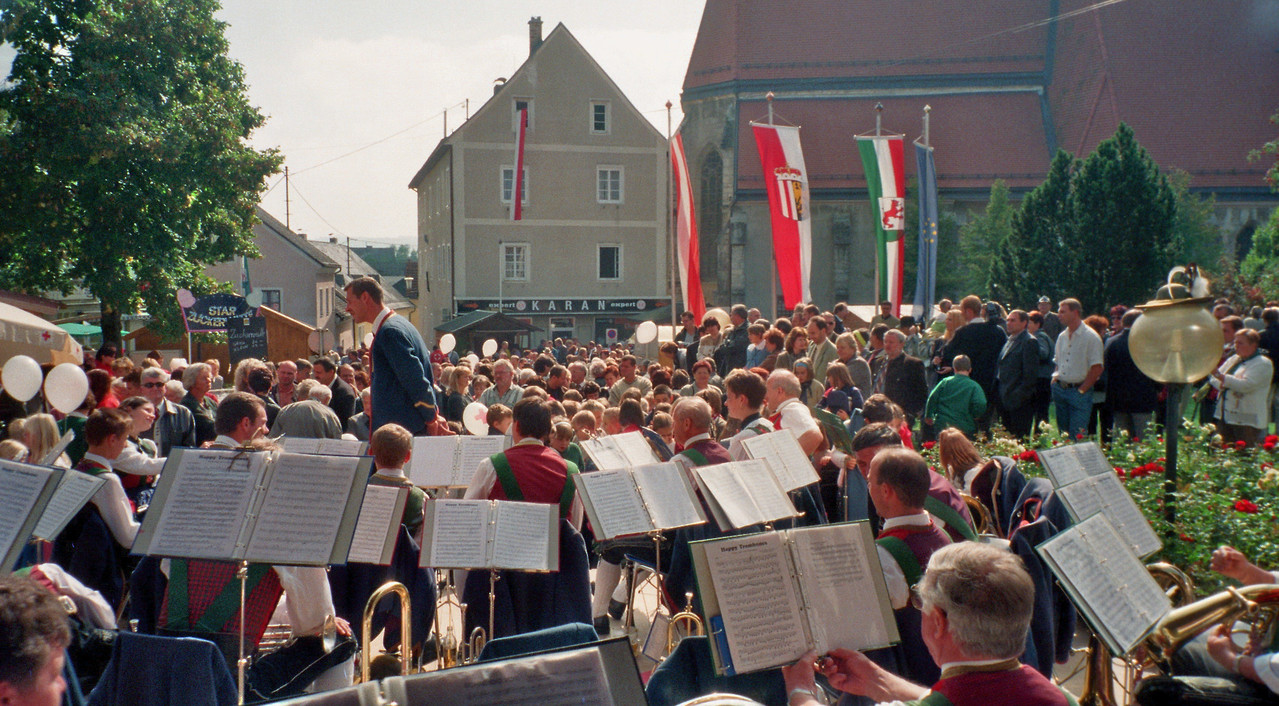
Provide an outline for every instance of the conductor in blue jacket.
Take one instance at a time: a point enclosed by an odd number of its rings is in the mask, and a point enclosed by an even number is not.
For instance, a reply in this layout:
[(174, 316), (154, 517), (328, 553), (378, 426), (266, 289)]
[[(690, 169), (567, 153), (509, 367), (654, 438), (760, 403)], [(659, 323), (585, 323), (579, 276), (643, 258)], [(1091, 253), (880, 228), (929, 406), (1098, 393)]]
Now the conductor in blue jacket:
[(426, 435), (428, 427), (436, 418), (436, 406), (429, 352), (416, 328), (404, 317), (397, 315), (383, 304), (383, 290), (376, 280), (361, 276), (345, 286), (347, 302), (346, 309), (358, 323), (371, 323), (373, 328), (373, 341), (370, 352), (372, 401), (371, 426), (375, 430), (389, 423), (397, 423), (417, 435)]

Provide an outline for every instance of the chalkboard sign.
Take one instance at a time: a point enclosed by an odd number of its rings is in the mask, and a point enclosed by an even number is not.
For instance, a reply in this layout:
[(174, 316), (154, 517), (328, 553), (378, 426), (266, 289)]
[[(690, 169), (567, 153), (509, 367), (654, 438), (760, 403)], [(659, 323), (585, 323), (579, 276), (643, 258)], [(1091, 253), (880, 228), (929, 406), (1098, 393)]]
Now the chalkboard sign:
[(235, 365), (240, 361), (247, 358), (258, 358), (264, 360), (268, 357), (268, 344), (266, 324), (266, 320), (259, 316), (230, 317), (226, 320), (229, 354), (231, 365)]
[(186, 290), (181, 290), (178, 294), (178, 302), (182, 310), (187, 332), (204, 332), (221, 331), (227, 329), (231, 319), (255, 315), (257, 310), (249, 306), (244, 296), (226, 293), (217, 293), (196, 297)]

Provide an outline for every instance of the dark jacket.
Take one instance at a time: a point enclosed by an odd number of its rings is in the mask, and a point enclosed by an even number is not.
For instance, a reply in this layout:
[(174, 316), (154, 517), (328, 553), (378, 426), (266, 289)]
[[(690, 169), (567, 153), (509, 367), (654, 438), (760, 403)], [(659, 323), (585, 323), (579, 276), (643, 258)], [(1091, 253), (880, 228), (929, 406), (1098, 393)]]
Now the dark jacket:
[(340, 378), (335, 376), (330, 386), (332, 396), (329, 406), (337, 416), (343, 429), (350, 417), (356, 413), (357, 396), (353, 388)]
[(429, 354), (419, 333), (409, 321), (402, 316), (390, 315), (375, 336), (371, 352), (372, 376), (373, 422), (372, 426), (375, 430), (388, 423), (397, 423), (415, 434), (423, 433), (427, 425), (436, 419), (436, 402)]
[(1262, 351), (1273, 363), (1272, 384), (1279, 384), (1279, 323), (1274, 323), (1267, 326), (1260, 334), (1260, 339), (1259, 346)]
[(903, 354), (896, 358), (888, 360), (883, 364), (886, 368), (883, 373), (885, 377), (883, 388), (885, 394), (913, 418), (921, 415), (924, 409), (928, 393), (923, 364), (918, 358)]
[(162, 458), (169, 456), (172, 449), (176, 447), (197, 447), (194, 417), (186, 407), (165, 400), (157, 408), (157, 418), (152, 428), (139, 436), (155, 440), (159, 454)]
[(1039, 343), (1025, 330), (1011, 338), (1002, 350), (998, 365), (999, 399), (1004, 409), (1013, 410), (1019, 409), (1031, 403), (1035, 395), (1038, 377), (1039, 357)]
[(197, 400), (189, 391), (182, 399), (180, 404), (192, 414), (195, 425), (196, 446), (207, 441), (211, 441), (217, 437), (215, 429), (215, 409), (211, 403), (207, 402), (207, 397)]
[(1158, 404), (1159, 385), (1139, 370), (1133, 361), (1129, 348), (1129, 330), (1125, 329), (1122, 333), (1112, 338), (1105, 344), (1103, 362), (1108, 378), (1106, 392), (1106, 400), (1113, 411), (1129, 413), (1152, 413)]
[(972, 363), (972, 372), (970, 377), (981, 385), (988, 399), (995, 399), (997, 394), (996, 384), (999, 356), (1007, 337), (1006, 333), (996, 325), (980, 320), (975, 319), (956, 331), (950, 344), (946, 347), (943, 357), (943, 367), (951, 367), (954, 357), (960, 354), (968, 356)]
[(718, 373), (721, 377), (726, 377), (730, 371), (745, 367), (749, 339), (747, 326), (744, 322), (742, 325), (733, 327), (726, 333), (724, 341), (715, 353), (715, 360)]

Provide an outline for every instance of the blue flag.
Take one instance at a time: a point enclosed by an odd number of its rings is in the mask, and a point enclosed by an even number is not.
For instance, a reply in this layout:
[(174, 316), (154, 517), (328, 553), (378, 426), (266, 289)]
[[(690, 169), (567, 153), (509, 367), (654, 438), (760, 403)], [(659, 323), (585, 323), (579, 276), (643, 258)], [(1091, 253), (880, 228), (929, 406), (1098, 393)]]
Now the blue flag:
[(917, 278), (914, 299), (914, 310), (920, 313), (920, 322), (921, 329), (928, 324), (936, 298), (936, 277), (938, 238), (938, 200), (933, 148), (924, 146), (914, 142), (918, 179), (919, 227), (917, 269)]

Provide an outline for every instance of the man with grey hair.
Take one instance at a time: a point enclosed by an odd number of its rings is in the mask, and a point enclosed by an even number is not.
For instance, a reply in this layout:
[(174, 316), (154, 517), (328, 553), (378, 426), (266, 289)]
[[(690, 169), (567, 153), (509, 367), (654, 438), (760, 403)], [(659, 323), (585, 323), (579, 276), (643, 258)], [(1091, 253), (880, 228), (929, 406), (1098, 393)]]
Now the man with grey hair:
[(772, 371), (766, 382), (765, 402), (774, 415), (770, 418), (776, 428), (788, 431), (796, 438), (806, 455), (813, 455), (822, 442), (822, 433), (808, 408), (798, 399), (800, 392), (800, 382), (793, 372), (784, 369)]
[(203, 444), (212, 440), (217, 436), (214, 423), (216, 404), (209, 395), (214, 377), (214, 370), (206, 363), (198, 362), (190, 365), (183, 371), (182, 382), (186, 392), (180, 403), (191, 412), (195, 421), (196, 437), (197, 444)]
[(993, 545), (963, 541), (934, 551), (912, 599), (922, 613), (921, 636), (934, 660), (943, 666), (941, 677), (930, 690), (885, 670), (860, 653), (838, 648), (820, 660), (811, 652), (783, 671), (792, 706), (816, 706), (819, 702), (813, 678), (814, 670), (824, 673), (832, 686), (848, 693), (866, 696), (881, 703), (975, 706), (998, 702), (1005, 706), (1075, 706), (1076, 699), (1031, 667), (1019, 663), (1029, 628), (1034, 602), (1034, 585), (1020, 558)]
[(285, 436), (299, 438), (317, 438), (340, 439), (342, 434), (342, 427), (335, 413), (327, 406), (332, 392), (327, 386), (315, 380), (308, 379), (303, 381), (296, 386), (295, 397), (299, 400), (280, 409), (270, 431), (271, 437)]
[(494, 385), (483, 392), (478, 400), (487, 407), (492, 407), (497, 403), (513, 409), (515, 404), (523, 398), (523, 388), (514, 383), (515, 370), (508, 359), (498, 359), (493, 365)]
[(906, 335), (896, 329), (890, 329), (883, 334), (884, 356), (875, 370), (873, 385), (874, 392), (884, 394), (906, 412), (908, 425), (913, 426), (915, 419), (923, 414), (928, 392), (923, 363), (920, 359), (905, 354), (904, 349)]
[(188, 409), (165, 398), (165, 386), (170, 376), (162, 368), (150, 367), (141, 371), (140, 381), (143, 396), (155, 406), (156, 418), (151, 428), (139, 434), (140, 438), (152, 439), (156, 443), (160, 457), (167, 457), (174, 447), (196, 447), (195, 425), (193, 416)]

